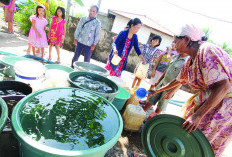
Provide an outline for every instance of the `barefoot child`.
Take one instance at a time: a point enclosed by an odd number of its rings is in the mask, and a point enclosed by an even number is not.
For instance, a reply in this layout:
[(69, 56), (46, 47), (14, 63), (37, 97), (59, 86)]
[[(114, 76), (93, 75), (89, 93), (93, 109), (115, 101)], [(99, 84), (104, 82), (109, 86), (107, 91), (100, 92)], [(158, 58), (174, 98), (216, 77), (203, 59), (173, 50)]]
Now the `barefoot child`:
[(48, 40), (50, 44), (49, 49), (49, 59), (47, 60), (51, 60), (51, 57), (52, 47), (54, 44), (57, 52), (57, 58), (58, 56), (56, 63), (60, 64), (60, 53), (59, 46), (61, 46), (64, 41), (65, 35), (66, 24), (65, 17), (65, 9), (63, 7), (59, 7), (56, 9), (55, 16), (52, 17), (52, 20), (51, 25), (49, 30), (49, 34), (48, 36), (49, 40)]
[[(161, 44), (162, 39), (161, 36), (157, 35), (155, 36), (151, 39), (151, 44), (145, 44), (141, 47), (142, 51), (142, 54), (146, 62), (147, 63), (149, 64), (149, 68), (147, 73), (147, 75), (150, 70), (151, 70), (152, 64), (154, 60), (154, 58), (158, 58), (159, 57), (155, 55), (159, 54), (156, 52), (160, 51), (156, 48)], [(136, 76), (135, 76), (134, 80), (132, 84), (132, 88), (136, 87), (135, 86), (135, 83), (138, 88), (141, 82), (141, 79)], [(136, 67), (134, 73), (136, 73), (138, 67), (141, 62), (139, 62)], [(137, 85), (136, 83), (137, 81)]]
[(4, 5), (5, 20), (7, 23), (8, 21), (8, 31), (6, 32), (13, 34), (13, 25), (14, 13), (16, 10), (15, 5), (15, 1), (17, 0), (10, 0), (10, 1), (9, 5)]
[(36, 16), (33, 16), (32, 19), (32, 24), (29, 35), (28, 40), (28, 44), (32, 46), (33, 55), (35, 56), (35, 48), (40, 48), (42, 52), (42, 59), (44, 56), (44, 48), (48, 47), (47, 39), (45, 30), (48, 23), (46, 19), (44, 18), (45, 14), (45, 10), (44, 6), (40, 5), (36, 7)]

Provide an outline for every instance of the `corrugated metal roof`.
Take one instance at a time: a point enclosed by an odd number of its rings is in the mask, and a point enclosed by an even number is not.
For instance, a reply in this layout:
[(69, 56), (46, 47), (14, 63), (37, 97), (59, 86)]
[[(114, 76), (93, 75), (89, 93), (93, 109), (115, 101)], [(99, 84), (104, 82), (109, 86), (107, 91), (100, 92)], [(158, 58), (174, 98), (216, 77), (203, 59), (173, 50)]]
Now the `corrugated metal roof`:
[(166, 34), (170, 36), (174, 36), (174, 33), (163, 26), (159, 24), (150, 18), (145, 15), (131, 13), (117, 10), (109, 10), (109, 13), (114, 14), (114, 15), (117, 14), (125, 17), (131, 19), (135, 18), (139, 18), (145, 26), (155, 30), (156, 31)]

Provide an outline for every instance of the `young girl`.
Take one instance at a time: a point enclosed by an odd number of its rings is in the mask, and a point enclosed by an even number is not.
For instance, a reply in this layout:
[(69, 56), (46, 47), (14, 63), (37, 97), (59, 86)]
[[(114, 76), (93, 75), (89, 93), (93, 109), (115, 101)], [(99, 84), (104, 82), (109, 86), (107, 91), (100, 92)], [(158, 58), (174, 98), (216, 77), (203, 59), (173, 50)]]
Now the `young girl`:
[(35, 48), (41, 48), (42, 54), (42, 59), (44, 56), (44, 48), (48, 47), (47, 39), (45, 30), (48, 23), (46, 19), (44, 18), (45, 14), (45, 10), (44, 6), (40, 5), (36, 7), (36, 16), (33, 16), (32, 19), (32, 27), (31, 27), (28, 39), (28, 44), (32, 46), (33, 55), (35, 56)]
[[(149, 68), (147, 73), (151, 70), (152, 64), (154, 60), (154, 58), (158, 58), (157, 53), (158, 55), (159, 50), (157, 48), (160, 44), (162, 40), (161, 36), (157, 35), (155, 36), (151, 39), (151, 44), (146, 44), (142, 45), (141, 50), (142, 50), (142, 54), (146, 62), (147, 63), (149, 64)], [(132, 88), (134, 88), (135, 84), (137, 85), (135, 86), (139, 86), (141, 82), (141, 79), (136, 76), (135, 76), (134, 80), (132, 84)], [(141, 62), (139, 62), (136, 67), (134, 73), (136, 73), (138, 67)], [(137, 82), (137, 84), (135, 83)]]
[[(28, 43), (28, 49), (27, 50), (23, 50), (27, 52), (27, 55), (29, 55), (31, 51), (32, 45)], [(32, 15), (29, 17), (29, 21), (30, 19), (31, 23), (34, 16), (35, 18), (37, 14), (36, 13)], [(36, 52), (36, 53), (40, 53), (40, 48), (38, 48)], [(46, 18), (46, 11), (44, 11), (44, 18)], [(31, 30), (30, 33), (32, 33)], [(29, 35), (30, 37), (30, 34)]]
[(174, 42), (172, 42), (172, 48), (168, 47), (167, 48), (167, 49), (160, 54), (159, 58), (154, 67), (152, 72), (151, 77), (150, 83), (151, 83), (150, 89), (155, 88), (156, 85), (160, 78), (163, 74), (165, 70), (166, 70), (168, 66), (167, 65), (168, 61), (171, 59), (172, 55), (176, 55), (177, 54), (176, 47)]
[(51, 25), (49, 31), (49, 35), (48, 35), (49, 40), (48, 40), (50, 44), (49, 49), (49, 59), (47, 60), (51, 60), (52, 45), (53, 46), (54, 44), (57, 52), (57, 56), (58, 58), (56, 63), (60, 64), (60, 54), (59, 45), (62, 45), (63, 41), (64, 43), (65, 33), (66, 26), (65, 15), (65, 9), (63, 7), (59, 7), (56, 9), (55, 16), (52, 17), (52, 20)]

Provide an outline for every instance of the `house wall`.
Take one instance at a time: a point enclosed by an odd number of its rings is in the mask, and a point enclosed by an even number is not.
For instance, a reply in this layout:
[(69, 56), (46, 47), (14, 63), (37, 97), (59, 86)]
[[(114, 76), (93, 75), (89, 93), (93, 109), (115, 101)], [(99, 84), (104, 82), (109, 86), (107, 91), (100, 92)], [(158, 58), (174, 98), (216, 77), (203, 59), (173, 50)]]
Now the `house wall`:
[(173, 40), (173, 38), (167, 35), (157, 31), (153, 30), (151, 30), (151, 33), (156, 35), (160, 35), (162, 37), (162, 41), (159, 47), (160, 50), (166, 50), (167, 45), (168, 46), (171, 46), (171, 44)]
[[(159, 47), (160, 50), (165, 50), (167, 46), (171, 46), (171, 44), (173, 40), (173, 38), (167, 35), (160, 32), (154, 30), (145, 26), (142, 26), (138, 33), (137, 32), (139, 42), (143, 44), (146, 44), (148, 41), (151, 33), (158, 35), (160, 35), (162, 38), (162, 42), (160, 46)], [(124, 30), (124, 28), (129, 20), (129, 18), (127, 18), (117, 15), (115, 18), (111, 31), (119, 35), (120, 31)]]

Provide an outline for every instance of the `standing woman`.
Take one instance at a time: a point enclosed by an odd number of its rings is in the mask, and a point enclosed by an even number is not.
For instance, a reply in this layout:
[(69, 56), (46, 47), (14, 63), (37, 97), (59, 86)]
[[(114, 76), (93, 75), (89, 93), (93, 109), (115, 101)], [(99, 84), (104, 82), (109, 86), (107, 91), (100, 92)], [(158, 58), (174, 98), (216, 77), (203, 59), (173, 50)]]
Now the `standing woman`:
[(176, 79), (160, 89), (155, 90), (153, 94), (169, 89), (176, 90), (183, 84), (188, 84), (192, 88), (200, 91), (192, 97), (186, 104), (184, 117), (186, 120), (181, 126), (190, 132), (194, 131), (198, 128), (205, 134), (215, 152), (215, 157), (220, 157), (228, 144), (232, 139), (232, 87), (231, 89), (232, 81), (232, 61), (229, 55), (219, 47), (211, 43), (205, 42), (204, 32), (192, 25), (186, 25), (176, 37), (175, 35), (174, 41), (176, 44), (177, 51), (180, 53), (185, 53), (189, 56)]
[[(138, 32), (142, 25), (141, 20), (137, 18), (136, 18), (134, 19), (133, 19), (129, 26), (129, 29), (120, 32), (113, 44), (111, 54), (110, 52), (109, 58), (105, 67), (109, 72), (110, 70), (110, 76), (115, 76), (120, 77), (122, 72), (122, 71), (126, 69), (127, 60), (130, 52), (133, 46), (137, 54), (140, 58), (143, 64), (145, 64), (145, 61), (143, 57), (139, 48), (138, 39), (137, 35), (135, 34)], [(114, 55), (117, 55), (121, 57), (121, 60), (118, 65), (113, 65), (111, 62), (112, 59)]]

